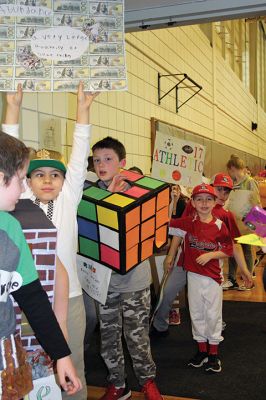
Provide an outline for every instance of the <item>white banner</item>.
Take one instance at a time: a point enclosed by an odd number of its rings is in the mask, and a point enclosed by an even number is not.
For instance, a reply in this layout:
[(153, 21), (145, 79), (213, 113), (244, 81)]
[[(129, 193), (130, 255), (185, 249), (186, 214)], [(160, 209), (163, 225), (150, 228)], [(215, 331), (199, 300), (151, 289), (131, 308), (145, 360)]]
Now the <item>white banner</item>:
[(200, 184), (202, 181), (202, 175), (204, 167), (205, 151), (205, 146), (189, 141), (172, 136), (167, 135), (157, 131), (156, 136), (153, 156), (152, 171), (151, 176), (169, 183), (179, 184), (190, 187)]
[(97, 301), (104, 305), (106, 301), (108, 289), (110, 281), (112, 270), (108, 268), (103, 265), (96, 262), (80, 255), (77, 255), (77, 260), (78, 274), (81, 285), (83, 289), (93, 298)]

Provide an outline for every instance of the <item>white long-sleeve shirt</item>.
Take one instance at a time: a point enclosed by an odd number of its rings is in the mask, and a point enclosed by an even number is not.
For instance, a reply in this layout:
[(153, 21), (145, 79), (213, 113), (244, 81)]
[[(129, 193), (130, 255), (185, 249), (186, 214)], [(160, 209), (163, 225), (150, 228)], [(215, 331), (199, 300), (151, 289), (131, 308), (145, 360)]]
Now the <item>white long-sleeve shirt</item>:
[[(67, 170), (62, 189), (57, 198), (54, 200), (52, 221), (58, 231), (57, 248), (57, 254), (67, 271), (69, 278), (69, 298), (78, 296), (82, 294), (81, 286), (78, 279), (76, 259), (78, 239), (77, 210), (83, 191), (83, 185), (86, 177), (87, 169), (87, 164), (90, 148), (89, 141), (90, 137), (91, 125), (86, 125), (76, 124), (73, 139), (73, 145), (70, 160), (67, 166)], [(2, 130), (11, 135), (18, 138), (19, 129), (19, 125), (10, 125), (2, 124)], [(27, 186), (26, 191), (22, 194), (21, 198), (26, 198), (35, 201), (36, 198), (31, 189)], [(48, 205), (40, 202), (40, 208), (47, 214)]]

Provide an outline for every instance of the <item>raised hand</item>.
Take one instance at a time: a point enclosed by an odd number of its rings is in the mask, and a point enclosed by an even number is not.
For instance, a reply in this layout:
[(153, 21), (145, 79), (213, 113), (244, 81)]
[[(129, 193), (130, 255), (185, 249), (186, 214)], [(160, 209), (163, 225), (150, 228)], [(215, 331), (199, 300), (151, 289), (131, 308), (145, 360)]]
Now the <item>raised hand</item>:
[(7, 124), (13, 125), (14, 124), (18, 124), (19, 120), (19, 115), (20, 109), (22, 102), (23, 96), (22, 85), (18, 84), (16, 92), (7, 92), (6, 95), (6, 100), (7, 104), (6, 113), (4, 120), (4, 123)]
[(84, 89), (84, 84), (81, 80), (78, 87), (77, 98), (77, 123), (84, 124), (88, 124), (89, 122), (89, 113), (90, 107), (96, 97), (98, 96), (99, 92), (85, 92)]

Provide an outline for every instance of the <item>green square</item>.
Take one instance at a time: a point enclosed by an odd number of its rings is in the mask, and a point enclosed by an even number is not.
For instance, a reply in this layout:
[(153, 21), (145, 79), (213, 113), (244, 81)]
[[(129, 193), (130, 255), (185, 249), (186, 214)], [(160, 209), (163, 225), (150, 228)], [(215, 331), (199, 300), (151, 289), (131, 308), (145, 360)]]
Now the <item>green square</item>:
[(105, 190), (93, 186), (88, 188), (83, 192), (83, 195), (90, 197), (93, 199), (97, 200), (101, 200), (107, 197), (113, 193), (111, 193)]
[(146, 187), (150, 189), (155, 189), (161, 186), (165, 185), (165, 182), (160, 181), (152, 178), (146, 177), (144, 177), (135, 182), (137, 184), (141, 186)]
[(87, 239), (83, 237), (79, 237), (79, 253), (85, 256), (87, 256), (94, 259), (99, 260), (99, 250), (98, 243), (91, 240)]
[(84, 217), (90, 220), (97, 221), (96, 213), (96, 209), (94, 204), (90, 202), (86, 201), (82, 199), (79, 205), (78, 210), (78, 216)]

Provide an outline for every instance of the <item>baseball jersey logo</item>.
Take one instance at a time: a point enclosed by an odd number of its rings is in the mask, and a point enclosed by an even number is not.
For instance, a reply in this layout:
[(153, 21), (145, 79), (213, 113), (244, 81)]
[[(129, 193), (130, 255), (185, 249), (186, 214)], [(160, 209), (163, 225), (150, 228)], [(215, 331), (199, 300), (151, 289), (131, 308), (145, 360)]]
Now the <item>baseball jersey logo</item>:
[(190, 234), (189, 237), (189, 244), (190, 248), (193, 248), (199, 250), (208, 252), (209, 251), (214, 251), (217, 249), (217, 245), (218, 244), (207, 241), (202, 240), (198, 240), (198, 238)]

